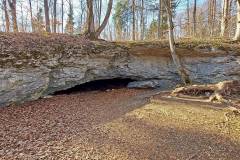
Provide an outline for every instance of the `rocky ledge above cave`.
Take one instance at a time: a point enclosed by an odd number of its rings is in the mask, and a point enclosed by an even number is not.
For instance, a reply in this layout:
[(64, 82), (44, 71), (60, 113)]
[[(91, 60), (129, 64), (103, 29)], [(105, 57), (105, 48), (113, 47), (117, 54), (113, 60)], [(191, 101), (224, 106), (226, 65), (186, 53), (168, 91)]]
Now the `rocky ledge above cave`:
[[(59, 35), (52, 35), (22, 34), (18, 34), (0, 34), (0, 44), (1, 48), (0, 55), (0, 106), (7, 105), (13, 103), (37, 99), (41, 97), (85, 83), (96, 80), (120, 78), (127, 79), (131, 79), (137, 81), (129, 83), (129, 87), (158, 87), (164, 89), (174, 88), (181, 81), (172, 62), (167, 42), (163, 41), (159, 42), (119, 42), (91, 41), (77, 36)], [(214, 83), (225, 80), (240, 79), (240, 48), (237, 44), (210, 42), (190, 42), (182, 41), (177, 44), (177, 52), (180, 56), (194, 83)]]

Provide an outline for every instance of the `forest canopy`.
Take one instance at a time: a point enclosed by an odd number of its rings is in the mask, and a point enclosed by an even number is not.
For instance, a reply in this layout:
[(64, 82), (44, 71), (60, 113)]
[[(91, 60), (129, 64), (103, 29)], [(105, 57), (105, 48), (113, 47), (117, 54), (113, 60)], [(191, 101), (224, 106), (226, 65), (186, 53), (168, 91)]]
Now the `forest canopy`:
[[(167, 38), (167, 33), (168, 29), (166, 8), (163, 0), (81, 0), (1, 0), (0, 5), (2, 10), (1, 14), (0, 29), (3, 32), (40, 32), (76, 34), (84, 34), (97, 31), (95, 36), (108, 40), (154, 40)], [(214, 38), (219, 37), (238, 40), (240, 36), (239, 21), (240, 17), (239, 0), (167, 0), (171, 6), (171, 10), (173, 17), (175, 38)]]

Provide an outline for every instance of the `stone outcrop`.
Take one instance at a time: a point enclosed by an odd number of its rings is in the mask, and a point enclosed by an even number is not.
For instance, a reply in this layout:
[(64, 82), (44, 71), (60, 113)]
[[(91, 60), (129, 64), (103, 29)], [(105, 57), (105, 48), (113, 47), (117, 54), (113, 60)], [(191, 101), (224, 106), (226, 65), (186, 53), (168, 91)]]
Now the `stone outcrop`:
[[(168, 89), (173, 87), (177, 84), (181, 83), (175, 67), (172, 61), (167, 45), (158, 43), (136, 44), (119, 44), (102, 41), (92, 42), (74, 37), (64, 37), (58, 36), (54, 37), (39, 37), (35, 35), (29, 35), (19, 41), (14, 39), (15, 35), (7, 36), (1, 34), (0, 73), (0, 106), (4, 106), (13, 103), (37, 99), (44, 96), (51, 94), (57, 91), (63, 90), (91, 81), (103, 79), (124, 78), (129, 78), (137, 81), (129, 83), (129, 87), (159, 87), (163, 89)], [(201, 51), (205, 47), (187, 47), (178, 46), (178, 52), (194, 83), (214, 83), (225, 80), (240, 79), (240, 56), (239, 51), (235, 50), (213, 49)]]

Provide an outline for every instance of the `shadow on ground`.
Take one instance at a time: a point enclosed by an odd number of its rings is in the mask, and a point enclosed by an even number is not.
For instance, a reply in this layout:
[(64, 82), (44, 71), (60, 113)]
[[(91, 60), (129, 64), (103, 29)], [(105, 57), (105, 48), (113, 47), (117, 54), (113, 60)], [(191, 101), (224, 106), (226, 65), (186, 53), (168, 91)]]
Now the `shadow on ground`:
[(90, 159), (120, 159), (141, 160), (145, 159), (149, 160), (170, 159), (223, 159), (230, 160), (239, 159), (240, 155), (240, 140), (239, 136), (240, 132), (239, 117), (231, 117), (226, 121), (225, 113), (229, 111), (223, 109), (211, 108), (211, 105), (200, 103), (189, 103), (173, 100), (160, 100), (154, 103), (149, 102), (149, 97), (154, 91), (122, 89), (117, 89), (109, 91), (98, 91), (74, 94), (72, 95), (59, 95), (48, 99), (44, 99), (25, 103), (20, 106), (12, 106), (0, 109), (0, 145), (0, 159)]

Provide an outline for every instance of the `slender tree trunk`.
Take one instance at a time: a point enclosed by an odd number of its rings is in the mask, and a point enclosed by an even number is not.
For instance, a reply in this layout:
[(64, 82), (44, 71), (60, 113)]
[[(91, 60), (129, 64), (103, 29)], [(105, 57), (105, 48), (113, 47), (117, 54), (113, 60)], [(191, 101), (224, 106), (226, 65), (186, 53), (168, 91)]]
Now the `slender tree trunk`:
[(10, 22), (7, 8), (7, 1), (5, 0), (3, 0), (3, 4), (5, 16), (6, 30), (6, 32), (9, 32), (10, 30)]
[(56, 33), (56, 29), (57, 19), (57, 12), (56, 14), (57, 7), (56, 9), (57, 5), (57, 0), (54, 0), (53, 9), (54, 18), (53, 23), (53, 32)]
[(196, 11), (197, 7), (196, 9), (197, 4), (197, 0), (194, 0), (193, 14), (193, 33), (195, 37), (196, 35)]
[(158, 31), (157, 36), (158, 34), (158, 39), (160, 39), (161, 35), (161, 2), (162, 4), (161, 0), (159, 0), (159, 4), (158, 17), (158, 26), (157, 30), (158, 28), (157, 33)]
[(35, 32), (33, 21), (32, 7), (32, 0), (29, 0), (30, 14), (31, 22), (32, 32)]
[[(161, 0), (160, 8), (161, 12), (160, 10), (161, 14), (160, 12), (160, 22), (161, 20), (160, 24), (161, 22), (160, 26), (164, 23), (164, 19), (163, 16), (164, 18), (165, 7), (163, 3), (163, 0)], [(164, 33), (164, 32), (163, 28), (160, 32), (161, 33), (160, 37), (163, 37)]]
[(133, 19), (132, 26), (132, 39), (134, 42), (136, 38), (135, 37), (135, 27), (136, 29), (135, 24), (135, 0), (132, 0), (132, 12), (133, 16), (132, 21)]
[(191, 1), (187, 0), (187, 36), (190, 36), (191, 35), (190, 30), (190, 2)]
[(144, 29), (145, 31), (144, 22), (144, 0), (141, 0), (141, 23), (140, 21), (141, 27), (141, 40), (145, 39), (144, 38)]
[(163, 0), (164, 2), (165, 7), (167, 12), (168, 18), (169, 35), (169, 42), (171, 54), (173, 61), (177, 68), (179, 74), (184, 84), (188, 84), (190, 83), (190, 79), (189, 76), (185, 70), (184, 67), (181, 62), (179, 57), (176, 53), (176, 47), (174, 37), (174, 26), (172, 18), (172, 10), (171, 6), (168, 2), (168, 0)]
[(46, 32), (51, 32), (50, 25), (49, 13), (48, 0), (44, 0), (44, 4), (45, 16), (45, 23), (46, 27), (45, 25), (46, 29)]
[(21, 30), (20, 31), (24, 32), (25, 31), (24, 26), (24, 22), (23, 9), (22, 3), (20, 4), (21, 14)]
[(102, 8), (102, 0), (98, 0), (98, 24), (100, 27), (101, 22)]
[(138, 5), (138, 1), (135, 2), (135, 40), (138, 40), (139, 38), (139, 27), (138, 23), (139, 17), (139, 10), (137, 9), (136, 8)]
[(108, 4), (108, 8), (106, 14), (102, 23), (99, 27), (96, 32), (95, 38), (98, 38), (103, 30), (106, 26), (108, 22), (111, 12), (112, 8), (113, 0), (109, 0)]
[(221, 37), (227, 36), (226, 35), (226, 30), (228, 25), (229, 15), (229, 2), (231, 1), (227, 0), (223, 0), (222, 8), (222, 12), (221, 25), (221, 35), (220, 33)]
[(237, 22), (236, 31), (235, 35), (234, 40), (238, 40), (239, 42), (240, 38), (240, 0), (237, 0)]
[(62, 13), (61, 17), (61, 21), (62, 33), (64, 33), (64, 23), (63, 25), (64, 19), (64, 6), (63, 8), (64, 4), (64, 1), (62, 0), (61, 5), (61, 15)]
[(213, 0), (213, 4), (212, 13), (212, 18), (211, 31), (211, 36), (214, 36), (215, 27), (216, 15), (216, 0)]
[(14, 32), (18, 32), (17, 16), (16, 7), (16, 0), (11, 0), (13, 1), (9, 0), (8, 1), (9, 5), (11, 9), (12, 20), (13, 24), (13, 28)]
[(83, 1), (80, 0), (80, 2), (81, 6), (80, 4), (81, 9), (80, 20), (79, 30), (81, 34), (81, 32), (83, 27), (82, 28), (83, 22), (83, 15), (84, 11), (83, 7), (84, 9), (83, 5)]

